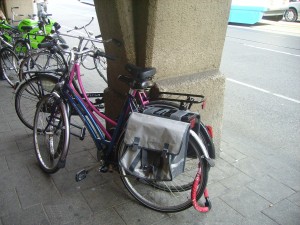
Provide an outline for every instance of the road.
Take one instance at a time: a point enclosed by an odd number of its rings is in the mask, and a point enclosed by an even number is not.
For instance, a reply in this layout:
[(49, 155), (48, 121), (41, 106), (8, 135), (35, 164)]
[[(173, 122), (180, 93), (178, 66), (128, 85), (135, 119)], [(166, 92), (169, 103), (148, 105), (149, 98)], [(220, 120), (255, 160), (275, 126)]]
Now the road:
[(282, 21), (276, 24), (272, 23), (264, 26), (260, 24), (250, 27), (245, 26), (229, 25), (227, 32), (220, 71), (226, 76), (226, 85), (224, 115), (223, 138), (233, 141), (246, 143), (251, 146), (255, 146), (252, 153), (257, 153), (257, 157), (263, 160), (273, 159), (281, 165), (284, 161), (284, 166), (290, 167), (300, 171), (300, 116), (300, 66), (299, 62), (300, 58), (300, 23), (287, 23)]
[[(245, 143), (255, 146), (253, 152), (262, 157), (271, 157), (275, 160), (279, 161), (283, 160), (300, 171), (299, 165), (300, 157), (299, 151), (300, 141), (300, 72), (300, 23), (288, 23), (284, 21), (277, 22), (264, 21), (254, 26), (245, 26), (229, 25), (228, 27), (220, 71), (227, 77), (226, 84), (224, 114), (223, 139), (227, 141)], [(92, 16), (96, 18), (96, 13), (94, 7), (74, 0), (71, 4), (65, 1), (51, 0), (48, 12), (61, 23), (63, 32), (77, 26), (81, 26), (89, 22)], [(101, 33), (96, 19), (88, 28), (96, 34)]]

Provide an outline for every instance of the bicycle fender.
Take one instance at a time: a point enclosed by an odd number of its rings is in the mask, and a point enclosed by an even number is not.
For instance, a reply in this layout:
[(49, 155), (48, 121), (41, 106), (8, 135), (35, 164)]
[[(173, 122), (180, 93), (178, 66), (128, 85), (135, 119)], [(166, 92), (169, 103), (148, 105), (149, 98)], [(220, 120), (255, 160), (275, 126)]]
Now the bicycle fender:
[(205, 145), (199, 136), (192, 130), (190, 130), (190, 133), (196, 141), (201, 149), (207, 162), (208, 162), (211, 167), (214, 167), (215, 163), (213, 159), (210, 158), (208, 151)]

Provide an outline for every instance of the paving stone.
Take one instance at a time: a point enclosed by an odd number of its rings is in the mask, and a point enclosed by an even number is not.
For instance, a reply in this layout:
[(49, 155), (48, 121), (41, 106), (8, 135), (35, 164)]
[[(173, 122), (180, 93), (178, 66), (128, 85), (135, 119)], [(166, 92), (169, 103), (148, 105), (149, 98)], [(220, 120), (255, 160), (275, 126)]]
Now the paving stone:
[(263, 213), (278, 223), (282, 225), (295, 225), (299, 224), (300, 218), (300, 207), (294, 204), (287, 200), (283, 200), (272, 207), (266, 208), (268, 209), (263, 210)]
[(239, 170), (231, 164), (224, 160), (220, 158), (219, 157), (216, 161), (216, 163), (215, 167), (216, 167), (223, 171), (226, 175), (226, 177), (229, 177), (235, 174), (241, 173), (240, 172), (240, 170)]
[(255, 178), (263, 176), (267, 174), (271, 171), (274, 171), (274, 167), (273, 169), (272, 167), (261, 160), (257, 160), (257, 159), (251, 157), (247, 157), (247, 158), (240, 160), (232, 165), (234, 165), (234, 166), (250, 177)]
[(50, 221), (51, 225), (57, 225), (74, 223), (83, 224), (91, 218), (92, 213), (87, 203), (80, 194), (72, 196), (67, 196), (58, 200), (51, 201), (43, 204), (44, 206), (45, 211)]
[(114, 182), (112, 182), (102, 185), (96, 186), (92, 188), (82, 191), (82, 193), (84, 197), (88, 203), (93, 212), (98, 212), (105, 209), (114, 207), (125, 203), (132, 199), (128, 192), (127, 191), (124, 186), (120, 186), (115, 184)]
[(223, 195), (227, 193), (228, 193), (229, 190), (224, 185), (219, 182), (215, 182), (215, 183), (208, 185), (207, 186), (209, 194), (210, 199), (213, 201), (213, 199)]
[(109, 174), (103, 174), (97, 171), (97, 167), (95, 169), (89, 172), (86, 179), (82, 180), (83, 181), (77, 182), (75, 180), (75, 176), (76, 172), (74, 171), (63, 173), (55, 174), (52, 178), (55, 184), (59, 191), (62, 195), (68, 195), (73, 194), (77, 192), (83, 191), (87, 189), (107, 183), (110, 181), (111, 177)]
[(16, 192), (15, 189), (6, 190), (1, 188), (0, 191), (0, 217), (7, 215), (16, 211), (21, 210), (21, 206)]
[(16, 140), (16, 142), (19, 148), (19, 151), (23, 151), (32, 150), (33, 153), (34, 151), (34, 146), (33, 139), (32, 135), (25, 137), (19, 140)]
[(18, 186), (27, 184), (31, 182), (32, 182), (30, 175), (26, 167), (21, 170), (10, 170), (4, 173), (0, 173), (0, 178), (1, 182), (0, 183), (0, 190), (4, 190), (13, 189)]
[(295, 191), (299, 192), (300, 190), (300, 181), (299, 176), (300, 178), (300, 173), (298, 170), (285, 166), (280, 168), (269, 171), (268, 174), (270, 176), (282, 183), (293, 189)]
[(264, 225), (279, 225), (278, 223), (271, 219), (267, 216), (262, 213), (259, 213), (254, 215), (249, 218), (244, 218), (241, 223), (241, 225), (259, 225), (257, 224)]
[(34, 181), (31, 183), (20, 185), (16, 188), (21, 204), (24, 209), (32, 206), (38, 204), (44, 203), (53, 200), (57, 200), (61, 197), (58, 191), (55, 186), (51, 181), (49, 178), (49, 182), (38, 182)]
[(276, 203), (290, 196), (295, 193), (293, 190), (277, 181), (268, 176), (262, 176), (264, 177), (260, 177), (256, 180), (248, 184), (247, 187), (249, 188), (272, 203)]
[(23, 211), (16, 213), (15, 212), (9, 215), (2, 218), (3, 222), (3, 225), (14, 225), (12, 224), (19, 225), (50, 225), (50, 223), (41, 205), (35, 205)]
[(216, 167), (212, 167), (209, 172), (208, 185), (212, 184), (228, 177), (229, 175), (223, 170)]
[(226, 188), (233, 189), (238, 189), (243, 187), (254, 179), (245, 174), (241, 172), (237, 173), (239, 174), (235, 174), (232, 176), (222, 180), (219, 182), (222, 183)]
[(222, 142), (221, 146), (220, 157), (221, 158), (230, 163), (232, 163), (247, 157), (247, 156), (242, 153), (234, 148), (229, 144), (225, 142)]
[(6, 157), (4, 156), (0, 156), (0, 169), (1, 173), (8, 171), (8, 166), (6, 161)]
[(298, 192), (294, 194), (289, 197), (288, 200), (289, 200), (300, 207), (300, 192)]
[[(92, 214), (91, 218), (84, 224), (91, 225), (109, 225), (107, 224), (116, 225), (126, 225), (126, 224), (122, 219), (118, 213), (112, 208), (112, 209), (103, 210), (102, 212)], [(77, 225), (77, 223), (74, 224)]]
[(211, 210), (207, 213), (202, 214), (192, 209), (194, 208), (188, 209), (193, 211), (192, 216), (193, 214), (193, 220), (195, 225), (198, 224), (198, 221), (206, 225), (214, 224), (215, 225), (237, 225), (241, 224), (241, 223), (244, 218), (240, 213), (235, 210), (219, 198), (217, 198), (213, 200)]
[(0, 128), (0, 134), (4, 132), (10, 131), (11, 130), (9, 124), (6, 122), (2, 122)]
[(96, 163), (98, 163), (97, 162), (91, 154), (87, 151), (82, 151), (84, 152), (78, 152), (73, 154), (69, 154), (67, 158), (66, 167), (67, 170), (70, 171), (78, 170), (78, 171), (84, 168), (92, 165)]
[(18, 146), (17, 145), (15, 141), (11, 141), (9, 142), (1, 142), (0, 149), (0, 156), (7, 155), (14, 154), (18, 152), (19, 152)]
[(166, 214), (158, 212), (155, 211), (142, 206), (137, 202), (128, 201), (126, 204), (119, 205), (115, 207), (116, 210), (118, 214), (125, 222), (127, 224), (133, 225), (137, 225), (152, 224), (160, 221), (167, 216)]
[(9, 168), (13, 170), (17, 170), (17, 169), (21, 170), (28, 165), (33, 164), (37, 162), (35, 154), (31, 151), (29, 153), (29, 151), (27, 152), (19, 152), (14, 154), (8, 155), (6, 157), (7, 163)]
[(255, 214), (256, 214), (262, 210), (268, 208), (271, 203), (267, 201), (263, 198), (251, 190), (250, 190), (246, 188), (242, 188), (240, 189), (236, 189), (231, 191), (225, 195), (219, 197), (234, 209), (240, 213), (244, 216), (249, 217)]

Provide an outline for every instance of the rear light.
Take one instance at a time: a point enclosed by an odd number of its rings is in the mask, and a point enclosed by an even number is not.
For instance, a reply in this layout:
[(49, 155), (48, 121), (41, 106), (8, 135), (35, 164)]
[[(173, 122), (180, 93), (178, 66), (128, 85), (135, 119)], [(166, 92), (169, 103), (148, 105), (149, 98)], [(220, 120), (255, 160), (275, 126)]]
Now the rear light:
[(206, 126), (206, 128), (210, 137), (213, 138), (214, 134), (213, 136), (213, 130), (212, 126)]
[(205, 109), (206, 107), (206, 101), (205, 99), (202, 103), (201, 107), (203, 108), (201, 109)]
[(196, 118), (192, 118), (190, 121), (190, 127), (191, 129), (195, 127), (196, 122)]

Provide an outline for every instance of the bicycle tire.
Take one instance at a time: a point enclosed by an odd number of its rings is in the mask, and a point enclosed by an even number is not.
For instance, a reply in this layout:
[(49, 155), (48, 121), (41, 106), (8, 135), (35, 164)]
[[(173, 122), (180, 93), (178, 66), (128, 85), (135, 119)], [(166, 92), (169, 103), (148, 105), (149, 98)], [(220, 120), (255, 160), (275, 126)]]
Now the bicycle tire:
[(24, 40), (17, 40), (14, 44), (13, 46), (13, 50), (19, 60), (23, 59), (28, 55), (30, 48), (29, 44)]
[(69, 125), (68, 114), (66, 109), (66, 105), (60, 99), (56, 98), (51, 94), (44, 96), (39, 102), (37, 106), (36, 113), (34, 119), (34, 127), (33, 131), (34, 141), (34, 146), (35, 152), (40, 168), (45, 172), (51, 174), (57, 172), (60, 168), (64, 167), (65, 159), (62, 158), (66, 156), (69, 145)]
[(40, 99), (45, 95), (51, 92), (57, 82), (58, 82), (59, 78), (55, 76), (47, 74), (38, 75), (33, 77), (29, 79), (24, 80), (18, 87), (15, 94), (15, 109), (18, 116), (22, 123), (30, 129), (33, 129), (33, 121), (37, 104)]
[(18, 73), (19, 68), (18, 63), (18, 58), (14, 52), (9, 48), (5, 47), (0, 50), (0, 76), (4, 77), (9, 84), (13, 87), (15, 86), (15, 82), (13, 81), (17, 81), (19, 80), (17, 75)]
[[(103, 70), (107, 70), (107, 63), (106, 58), (102, 57), (98, 57), (94, 58), (94, 61), (95, 67), (98, 73), (103, 80), (107, 83), (107, 79), (103, 72)], [(101, 51), (103, 51), (102, 49)]]
[(67, 72), (67, 63), (62, 53), (58, 52), (54, 53), (54, 54), (47, 50), (41, 50), (43, 51), (36, 52), (27, 56), (27, 57), (23, 59), (20, 65), (19, 74), (19, 80), (22, 81), (27, 75), (27, 77), (31, 75), (31, 71), (34, 73), (38, 71), (42, 71), (45, 72), (45, 71), (63, 75)]
[[(160, 212), (175, 213), (184, 210), (192, 206), (192, 201), (190, 197), (192, 185), (199, 166), (201, 167), (201, 180), (199, 183), (197, 193), (197, 201), (202, 196), (208, 180), (208, 168), (207, 161), (202, 157), (203, 153), (194, 139), (190, 134), (188, 152), (192, 151), (195, 155), (189, 159), (187, 155), (185, 170), (183, 173), (176, 177), (171, 181), (164, 181), (158, 182), (144, 180), (133, 176), (126, 172), (126, 170), (119, 164), (121, 179), (126, 188), (132, 196), (142, 204), (147, 207)], [(126, 147), (122, 139), (121, 141), (118, 150), (119, 161), (126, 150)]]

